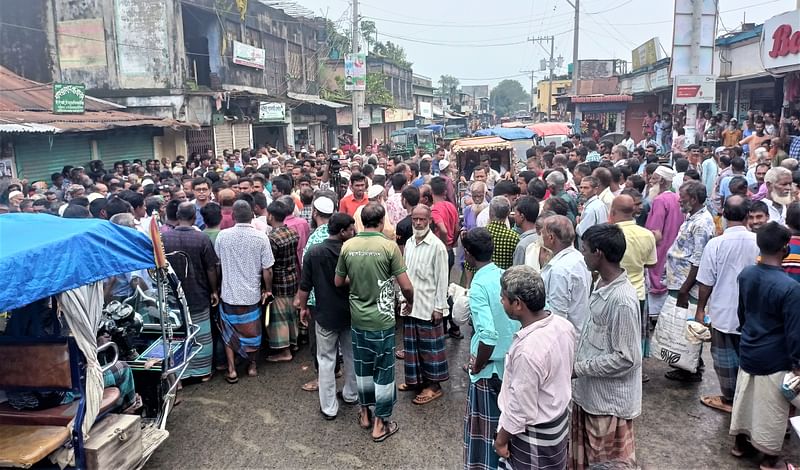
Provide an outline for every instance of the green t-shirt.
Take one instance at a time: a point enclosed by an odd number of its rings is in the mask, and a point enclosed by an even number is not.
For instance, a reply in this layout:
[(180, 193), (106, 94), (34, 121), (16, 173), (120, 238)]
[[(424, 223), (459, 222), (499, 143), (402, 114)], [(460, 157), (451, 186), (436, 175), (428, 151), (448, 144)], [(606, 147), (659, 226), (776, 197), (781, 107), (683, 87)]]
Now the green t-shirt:
[(362, 232), (343, 244), (336, 270), (337, 275), (350, 278), (350, 303), (352, 326), (357, 329), (367, 331), (379, 331), (391, 328), (395, 326), (394, 307), (394, 277), (406, 271), (405, 262), (397, 244), (378, 232)]

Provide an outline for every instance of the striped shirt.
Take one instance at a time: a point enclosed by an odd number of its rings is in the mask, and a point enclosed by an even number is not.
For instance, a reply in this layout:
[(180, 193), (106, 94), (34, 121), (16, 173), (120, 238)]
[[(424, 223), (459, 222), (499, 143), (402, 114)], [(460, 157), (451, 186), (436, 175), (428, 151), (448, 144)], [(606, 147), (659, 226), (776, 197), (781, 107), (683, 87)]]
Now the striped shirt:
[(783, 261), (782, 266), (785, 272), (793, 279), (800, 282), (800, 236), (794, 236), (790, 239), (789, 246), (789, 254)]
[(595, 415), (609, 415), (624, 419), (632, 419), (641, 414), (642, 380), (641, 326), (639, 316), (639, 304), (636, 290), (628, 279), (625, 271), (604, 287), (596, 286), (589, 299), (589, 315), (579, 340), (574, 368), (573, 401), (588, 413)]
[(447, 295), (448, 283), (448, 255), (447, 250), (441, 241), (430, 229), (426, 236), (418, 243), (416, 238), (409, 239), (405, 246), (404, 256), (408, 274), (414, 288), (414, 300), (410, 316), (421, 320), (430, 321), (434, 310), (444, 312), (448, 311)]

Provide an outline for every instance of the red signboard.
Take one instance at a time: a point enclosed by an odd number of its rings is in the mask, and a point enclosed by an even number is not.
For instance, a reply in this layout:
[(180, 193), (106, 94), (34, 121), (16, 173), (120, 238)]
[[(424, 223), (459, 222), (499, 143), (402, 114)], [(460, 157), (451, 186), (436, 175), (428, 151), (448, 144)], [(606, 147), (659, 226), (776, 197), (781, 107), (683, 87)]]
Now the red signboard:
[(676, 92), (676, 96), (680, 98), (692, 98), (697, 96), (700, 89), (700, 85), (684, 85), (682, 86), (677, 86)]

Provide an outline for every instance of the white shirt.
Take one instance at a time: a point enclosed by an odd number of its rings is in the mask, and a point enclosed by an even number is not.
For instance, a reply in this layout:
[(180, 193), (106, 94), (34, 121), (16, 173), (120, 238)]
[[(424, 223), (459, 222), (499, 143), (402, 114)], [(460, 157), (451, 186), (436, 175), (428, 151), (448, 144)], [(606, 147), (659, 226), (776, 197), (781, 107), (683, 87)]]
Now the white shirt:
[(608, 210), (606, 205), (596, 196), (592, 196), (587, 202), (584, 207), (580, 222), (576, 228), (576, 232), (579, 237), (591, 226), (607, 222), (608, 218)]
[[(488, 207), (479, 213), (476, 219), (476, 227), (486, 227), (489, 222), (489, 215), (490, 211)], [(510, 224), (507, 218), (505, 221), (506, 226), (510, 228)]]
[(633, 152), (635, 148), (635, 143), (633, 139), (629, 137), (628, 139), (625, 139), (620, 142), (620, 145), (624, 145), (628, 150), (629, 152)]
[(274, 263), (274, 259), (269, 238), (265, 233), (256, 229), (250, 224), (237, 223), (234, 227), (223, 230), (218, 234), (215, 243), (215, 250), (220, 260), (222, 272), (221, 293), (222, 300), (231, 305), (242, 306), (259, 304), (261, 297), (261, 284), (262, 270), (271, 268)]
[(556, 254), (543, 268), (541, 273), (545, 287), (547, 306), (550, 311), (567, 319), (574, 325), (579, 335), (582, 330), (589, 311), (589, 295), (592, 279), (581, 253), (573, 247), (568, 247)]
[(781, 225), (785, 225), (785, 218), (787, 209), (786, 206), (783, 206), (779, 209), (772, 200), (766, 198), (762, 200), (767, 205), (769, 212), (769, 223), (774, 221), (780, 223)]
[(405, 246), (404, 255), (408, 275), (414, 288), (414, 300), (410, 316), (422, 320), (431, 321), (433, 311), (437, 310), (445, 314), (449, 312), (447, 300), (448, 278), (448, 255), (447, 250), (442, 241), (429, 230), (427, 234), (419, 244), (414, 236), (408, 240)]

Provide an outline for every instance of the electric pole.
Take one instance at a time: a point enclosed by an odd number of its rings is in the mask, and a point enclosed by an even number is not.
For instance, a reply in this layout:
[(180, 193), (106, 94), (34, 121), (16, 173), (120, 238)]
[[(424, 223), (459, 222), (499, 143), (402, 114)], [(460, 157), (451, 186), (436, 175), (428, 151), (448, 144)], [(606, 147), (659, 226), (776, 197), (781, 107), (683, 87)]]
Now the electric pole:
[(579, 83), (579, 71), (580, 69), (578, 55), (579, 57), (579, 20), (580, 16), (579, 11), (579, 6), (580, 0), (574, 0), (574, 4), (568, 0), (567, 3), (571, 5), (575, 10), (574, 21), (573, 44), (573, 55), (572, 60), (573, 64), (572, 87), (572, 95), (578, 95)]
[(549, 77), (547, 111), (547, 120), (549, 121), (551, 117), (553, 89), (554, 68), (555, 64), (554, 55), (554, 36), (540, 36), (535, 38), (529, 38), (528, 40), (532, 42), (536, 42), (540, 44), (544, 42), (550, 42), (549, 61)]
[(535, 73), (538, 71), (532, 70), (521, 70), (520, 73), (530, 74), (530, 94), (531, 100), (530, 105), (529, 112), (533, 113), (534, 106), (535, 100), (534, 102), (535, 77)]
[[(353, 90), (352, 92), (352, 144), (360, 149), (359, 128), (359, 116), (360, 94), (365, 92)], [(358, 4), (358, 0), (352, 0), (352, 13), (353, 11), (352, 24), (351, 51), (355, 56), (359, 51), (359, 25)]]
[[(690, 74), (698, 76), (700, 63), (700, 46), (701, 40), (700, 31), (702, 28), (703, 2), (693, 2), (692, 17), (692, 22), (693, 26), (691, 36)], [(688, 104), (686, 110), (686, 120), (685, 126), (686, 145), (695, 144), (698, 138), (696, 128), (697, 104)]]

